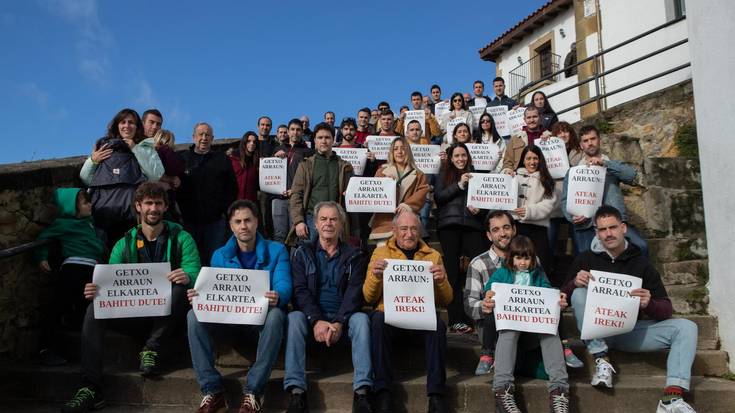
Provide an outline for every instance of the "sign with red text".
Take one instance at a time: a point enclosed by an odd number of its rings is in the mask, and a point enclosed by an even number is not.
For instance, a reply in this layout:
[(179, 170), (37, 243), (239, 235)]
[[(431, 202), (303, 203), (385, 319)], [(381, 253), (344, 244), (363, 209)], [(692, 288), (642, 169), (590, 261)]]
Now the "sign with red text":
[(567, 154), (565, 141), (557, 137), (552, 137), (548, 139), (537, 139), (534, 144), (540, 148), (544, 156), (547, 166), (547, 168), (553, 179), (559, 179), (564, 178), (569, 167), (568, 155)]
[(334, 147), (333, 150), (340, 158), (351, 164), (354, 170), (354, 174), (359, 176), (363, 175), (367, 160), (367, 153), (368, 149), (364, 148), (346, 148)]
[(369, 151), (375, 154), (375, 158), (378, 160), (387, 160), (388, 153), (392, 142), (398, 136), (387, 136), (371, 135), (366, 137), (366, 145)]
[(280, 195), (287, 190), (287, 158), (271, 157), (260, 158), (259, 173), (259, 187), (261, 191), (271, 194)]
[(210, 323), (255, 325), (263, 325), (267, 315), (269, 303), (264, 294), (270, 290), (270, 276), (268, 271), (258, 270), (224, 268), (202, 267), (196, 280), (194, 288), (198, 294), (192, 301), (192, 308), (198, 321)]
[(484, 105), (475, 105), (477, 106), (472, 106), (468, 108), (471, 113), (472, 113), (473, 117), (473, 122), (470, 126), (473, 130), (478, 128), (479, 126), (479, 121), (480, 117), (484, 112), (485, 114), (486, 106)]
[(447, 101), (442, 101), (437, 103), (436, 103), (434, 107), (434, 117), (439, 118), (450, 111), (450, 103)]
[(345, 200), (346, 212), (395, 213), (396, 205), (396, 181), (390, 177), (351, 177), (346, 191)]
[(522, 131), (523, 127), (527, 125), (526, 124), (524, 118), (525, 108), (521, 107), (513, 110), (509, 110), (507, 113), (508, 117), (508, 128), (511, 135), (515, 135)]
[(493, 299), (495, 303), (494, 313), (497, 330), (509, 330), (547, 334), (557, 334), (560, 315), (560, 291), (556, 289), (500, 283), (494, 282), (491, 289), (495, 292)]
[(92, 282), (97, 285), (97, 294), (94, 299), (94, 314), (96, 319), (107, 319), (137, 317), (167, 316), (171, 314), (171, 296), (172, 284), (166, 277), (171, 270), (169, 262), (163, 263), (109, 264), (97, 264), (94, 269)]
[(422, 109), (420, 110), (410, 110), (405, 112), (405, 116), (403, 125), (404, 127), (404, 137), (407, 133), (408, 129), (408, 125), (411, 121), (415, 120), (419, 122), (421, 126), (421, 130), (426, 134), (426, 124), (425, 126), (426, 118), (426, 112)]
[(437, 145), (411, 144), (411, 149), (414, 160), (418, 169), (425, 174), (438, 174), (441, 166), (441, 159), (440, 157), (441, 147)]
[(518, 190), (515, 177), (506, 174), (492, 173), (487, 174), (479, 173), (472, 173), (468, 185), (467, 206), (471, 206), (482, 209), (497, 210), (512, 210), (517, 208), (517, 196)]
[(566, 210), (573, 216), (584, 216), (589, 218), (593, 217), (595, 212), (602, 204), (605, 182), (606, 168), (601, 166), (594, 166), (580, 165), (569, 169), (567, 187)]
[(449, 144), (453, 143), (454, 139), (454, 130), (457, 125), (463, 123), (467, 124), (467, 120), (468, 116), (458, 116), (453, 119), (451, 119), (447, 122), (446, 131), (446, 143)]
[(508, 121), (508, 108), (504, 105), (500, 105), (496, 106), (491, 106), (486, 108), (486, 112), (491, 115), (495, 124), (495, 128), (500, 136), (506, 136), (510, 135), (510, 131)]
[(499, 146), (493, 143), (484, 144), (476, 143), (467, 143), (466, 145), (470, 153), (474, 169), (480, 171), (494, 171), (501, 157), (500, 149)]
[(383, 274), (383, 295), (385, 323), (397, 327), (407, 329), (436, 331), (436, 310), (435, 305), (433, 275), (429, 270), (434, 264), (429, 261), (420, 261), (387, 259), (387, 265)]
[(589, 281), (587, 289), (587, 295), (581, 332), (581, 339), (593, 339), (614, 336), (632, 331), (637, 321), (641, 298), (629, 295), (631, 290), (641, 288), (642, 284), (642, 278), (622, 274), (591, 270), (592, 276)]

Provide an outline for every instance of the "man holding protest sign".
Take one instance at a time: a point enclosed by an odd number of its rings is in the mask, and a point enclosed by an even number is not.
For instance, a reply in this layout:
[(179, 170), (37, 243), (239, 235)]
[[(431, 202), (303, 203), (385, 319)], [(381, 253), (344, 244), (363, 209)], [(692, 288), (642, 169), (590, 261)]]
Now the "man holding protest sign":
[[(639, 232), (631, 225), (627, 224), (627, 219), (623, 193), (620, 187), (621, 182), (631, 185), (636, 185), (637, 172), (633, 168), (618, 160), (612, 160), (601, 151), (601, 141), (598, 129), (593, 125), (585, 125), (580, 130), (580, 145), (584, 154), (577, 165), (597, 166), (606, 167), (602, 205), (610, 205), (619, 211), (627, 227), (626, 237), (634, 244), (638, 246), (644, 256), (648, 258), (648, 245)], [(561, 203), (564, 214), (567, 220), (573, 224), (574, 228), (573, 234), (576, 248), (581, 252), (588, 250), (595, 236), (595, 231), (591, 217), (570, 214), (566, 207), (568, 198), (577, 194), (568, 194), (569, 184), (569, 171), (564, 180)]]
[[(432, 137), (437, 136), (441, 134), (441, 129), (435, 116), (433, 115), (428, 107), (423, 108), (422, 95), (419, 91), (414, 91), (411, 95), (411, 103), (414, 111), (423, 110), (425, 111), (424, 117), (426, 126), (424, 128), (424, 133), (421, 139), (421, 143), (426, 144), (430, 143)], [(395, 126), (394, 132), (404, 137), (405, 133), (404, 128), (406, 121), (406, 112), (402, 112)]]
[(296, 250), (292, 258), (293, 276), (293, 298), (294, 311), (288, 314), (288, 329), (286, 345), (284, 389), (292, 394), (287, 413), (308, 412), (306, 393), (307, 386), (305, 369), (307, 337), (309, 342), (323, 343), (328, 347), (350, 340), (352, 349), (352, 359), (354, 371), (353, 384), (354, 395), (352, 412), (367, 413), (372, 412), (367, 397), (372, 387), (370, 352), (370, 331), (368, 315), (359, 311), (363, 303), (362, 288), (366, 269), (366, 260), (361, 251), (339, 239), (346, 217), (343, 208), (335, 202), (330, 201), (317, 204), (314, 213), (318, 238), (316, 242), (306, 242)]
[[(319, 123), (314, 130), (315, 155), (301, 162), (294, 177), (290, 202), (290, 215), (293, 226), (287, 238), (287, 244), (295, 245), (297, 240), (316, 239), (316, 232), (312, 212), (317, 203), (325, 201), (333, 201), (344, 205), (344, 194), (350, 178), (353, 174), (353, 168), (351, 164), (339, 158), (332, 150), (334, 139), (334, 129), (325, 123)], [(345, 225), (343, 239), (348, 239), (349, 233), (349, 225)]]
[[(212, 266), (218, 268), (237, 268), (269, 271), (271, 289), (264, 294), (268, 300), (269, 308), (263, 325), (238, 325), (203, 323), (198, 321), (194, 311), (190, 311), (187, 316), (189, 344), (192, 358), (192, 362), (201, 391), (205, 395), (198, 411), (202, 413), (219, 412), (227, 408), (224, 384), (221, 376), (214, 366), (215, 354), (212, 336), (221, 333), (235, 334), (239, 337), (258, 334), (257, 354), (255, 361), (249, 369), (242, 402), (239, 411), (243, 413), (260, 411), (263, 393), (279, 351), (286, 319), (285, 310), (292, 294), (292, 285), (288, 252), (283, 244), (265, 239), (257, 232), (258, 224), (258, 212), (255, 204), (247, 200), (234, 201), (227, 211), (229, 224), (233, 235), (224, 246), (215, 251), (212, 260)], [(187, 294), (191, 302), (198, 294), (196, 289), (188, 289)]]
[(503, 168), (502, 172), (507, 173), (514, 174), (516, 169), (521, 165), (521, 154), (526, 146), (533, 146), (535, 140), (546, 136), (550, 136), (550, 133), (542, 128), (540, 123), (539, 110), (531, 105), (526, 108), (524, 112), (524, 120), (526, 124), (522, 131), (512, 137), (506, 146), (506, 151), (503, 157)]
[[(391, 354), (393, 338), (397, 331), (411, 331), (387, 325), (385, 319), (383, 296), (383, 275), (387, 265), (387, 259), (429, 261), (434, 264), (429, 269), (433, 277), (434, 299), (436, 306), (445, 307), (452, 301), (453, 291), (448, 281), (440, 253), (430, 247), (420, 239), (420, 224), (419, 217), (411, 211), (402, 211), (393, 220), (393, 235), (384, 246), (376, 248), (369, 263), (363, 290), (366, 303), (375, 306), (375, 310), (371, 315), (371, 345), (374, 374), (374, 387), (377, 394), (376, 412), (381, 413), (392, 411), (391, 385), (393, 380), (393, 372)], [(429, 412), (449, 412), (443, 397), (446, 380), (445, 360), (446, 346), (446, 325), (436, 314), (436, 331), (414, 331), (415, 334), (423, 334), (426, 343), (427, 383), (427, 394), (429, 398)]]
[[(666, 389), (659, 403), (657, 412), (691, 412), (695, 411), (683, 400), (683, 393), (690, 389), (691, 368), (695, 357), (697, 344), (697, 325), (688, 319), (671, 319), (673, 308), (659, 274), (647, 258), (642, 255), (640, 248), (625, 238), (627, 227), (620, 211), (611, 206), (604, 205), (595, 212), (596, 237), (593, 241), (590, 249), (577, 256), (570, 269), (570, 279), (562, 289), (570, 296), (577, 324), (584, 338), (583, 328), (586, 306), (595, 305), (587, 298), (592, 292), (605, 294), (620, 298), (637, 298), (639, 302), (639, 314), (643, 313), (647, 318), (635, 321), (637, 317), (616, 308), (599, 307), (595, 314), (594, 325), (615, 328), (631, 318), (636, 322), (631, 332), (594, 339), (587, 342), (587, 348), (596, 361), (596, 371), (591, 382), (593, 386), (613, 387), (613, 368), (607, 355), (609, 348), (630, 352), (645, 352), (668, 349)], [(611, 277), (594, 277), (591, 272), (597, 270), (640, 278), (642, 287), (629, 289), (619, 292), (626, 285)], [(596, 291), (588, 291), (588, 284), (592, 281), (597, 281)]]
[[(132, 288), (117, 292), (119, 296), (124, 294), (125, 299), (110, 299), (99, 294), (100, 286), (93, 283), (85, 284), (84, 295), (88, 300), (107, 300), (109, 307), (130, 307), (130, 318), (111, 320), (95, 317), (95, 302), (88, 306), (82, 329), (81, 351), (82, 359), (82, 385), (73, 398), (63, 406), (62, 412), (84, 412), (104, 406), (105, 402), (102, 392), (103, 346), (105, 331), (110, 327), (139, 332), (144, 327), (148, 334), (145, 345), (140, 353), (140, 369), (144, 377), (157, 374), (157, 364), (161, 347), (161, 340), (170, 336), (177, 323), (183, 320), (186, 309), (186, 288), (193, 285), (200, 268), (199, 256), (193, 237), (178, 224), (162, 220), (168, 206), (167, 190), (158, 183), (147, 182), (140, 185), (135, 192), (134, 205), (139, 217), (140, 224), (126, 233), (114, 246), (109, 261), (110, 265), (134, 263), (156, 263), (169, 262), (172, 270), (165, 276), (171, 286), (171, 310), (168, 316), (142, 318), (135, 316), (135, 311), (143, 306), (141, 302), (149, 301), (139, 294), (147, 288)], [(128, 279), (115, 279), (111, 285), (150, 285), (153, 280), (138, 280)]]
[(491, 101), (489, 97), (484, 95), (484, 82), (481, 80), (476, 80), (473, 84), (473, 89), (474, 95), (470, 101), (469, 100), (468, 106), (479, 106), (486, 107)]

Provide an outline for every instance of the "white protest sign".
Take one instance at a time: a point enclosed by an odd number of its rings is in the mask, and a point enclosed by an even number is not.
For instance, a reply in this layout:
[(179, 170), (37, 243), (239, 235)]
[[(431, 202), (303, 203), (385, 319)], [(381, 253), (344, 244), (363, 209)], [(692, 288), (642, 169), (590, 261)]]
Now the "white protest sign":
[(425, 174), (438, 174), (441, 166), (441, 159), (440, 157), (441, 147), (437, 145), (411, 144), (411, 149), (414, 160), (418, 169)]
[(354, 170), (354, 174), (359, 176), (363, 175), (367, 160), (367, 153), (368, 149), (364, 148), (348, 148), (334, 147), (333, 150), (340, 158), (350, 163)]
[(486, 107), (485, 105), (479, 106), (475, 105), (477, 106), (473, 106), (469, 107), (469, 111), (472, 113), (473, 117), (473, 124), (469, 126), (474, 129), (473, 130), (478, 128), (479, 126), (479, 121), (480, 117), (484, 112), (485, 114)]
[(287, 190), (287, 158), (268, 157), (266, 158), (260, 158), (259, 173), (259, 187), (261, 191), (271, 194), (280, 195)]
[(171, 314), (171, 283), (166, 277), (171, 270), (169, 262), (159, 263), (113, 264), (97, 264), (94, 269), (92, 282), (97, 285), (97, 294), (94, 299), (94, 314), (96, 319), (104, 319), (138, 317), (165, 316)]
[(493, 298), (495, 302), (494, 314), (497, 330), (509, 330), (547, 334), (557, 334), (560, 315), (560, 292), (556, 289), (500, 283), (494, 282), (491, 289), (496, 293)]
[(437, 103), (436, 103), (434, 107), (434, 114), (436, 118), (440, 118), (443, 115), (449, 112), (450, 108), (450, 103), (447, 101), (442, 101)]
[(270, 276), (268, 271), (224, 268), (202, 267), (196, 281), (194, 288), (199, 294), (192, 301), (192, 308), (198, 321), (210, 323), (260, 325), (264, 324), (268, 309), (268, 300), (264, 295), (270, 288)]
[(524, 118), (525, 108), (521, 107), (514, 110), (510, 110), (507, 112), (508, 120), (508, 127), (511, 135), (514, 135), (522, 131), (523, 127), (527, 125), (526, 124)]
[(602, 204), (606, 173), (606, 168), (601, 166), (593, 166), (582, 165), (570, 168), (568, 174), (566, 208), (569, 214), (573, 216), (584, 216), (589, 218), (593, 217), (594, 213)]
[(561, 139), (557, 137), (552, 137), (546, 140), (540, 139), (535, 140), (534, 144), (540, 148), (544, 156), (549, 172), (554, 179), (564, 178), (569, 167), (568, 155), (567, 155), (565, 142)]
[(383, 274), (383, 295), (385, 323), (397, 327), (407, 329), (436, 331), (436, 313), (434, 295), (433, 276), (429, 270), (433, 264), (429, 261), (422, 261), (387, 259), (387, 265)]
[(396, 204), (396, 182), (393, 178), (387, 177), (351, 177), (346, 191), (345, 202), (347, 212), (393, 213), (395, 212)]
[(410, 110), (405, 112), (404, 125), (404, 135), (406, 135), (408, 130), (408, 125), (411, 121), (416, 120), (420, 123), (421, 129), (425, 135), (426, 131), (425, 119), (426, 113), (422, 108), (421, 110)]
[(584, 313), (584, 319), (581, 334), (581, 339), (591, 339), (608, 337), (626, 333), (633, 329), (637, 320), (640, 304), (640, 298), (629, 295), (631, 290), (641, 288), (643, 279), (629, 275), (592, 270), (587, 289), (587, 295)]
[(456, 125), (463, 123), (467, 123), (467, 116), (459, 116), (451, 119), (447, 122), (446, 129), (446, 138), (447, 144), (451, 144), (454, 140), (453, 133)]
[(505, 174), (488, 173), (488, 174), (473, 172), (468, 184), (467, 206), (471, 206), (482, 209), (497, 210), (514, 210), (517, 206), (517, 194), (518, 192), (515, 177)]
[(479, 107), (483, 107), (483, 108), (487, 106), (487, 100), (483, 97), (476, 97), (475, 96), (474, 101), (475, 106)]
[(500, 136), (506, 136), (511, 135), (508, 122), (508, 108), (504, 105), (500, 105), (498, 106), (491, 106), (486, 108), (486, 112), (490, 114), (494, 121), (496, 130)]
[(490, 171), (494, 170), (500, 160), (501, 155), (499, 146), (493, 143), (484, 144), (472, 143), (467, 143), (466, 145), (470, 153), (473, 167), (479, 171)]
[(376, 160), (387, 160), (388, 153), (392, 142), (398, 136), (388, 136), (370, 135), (366, 137), (366, 145), (369, 151), (375, 154)]

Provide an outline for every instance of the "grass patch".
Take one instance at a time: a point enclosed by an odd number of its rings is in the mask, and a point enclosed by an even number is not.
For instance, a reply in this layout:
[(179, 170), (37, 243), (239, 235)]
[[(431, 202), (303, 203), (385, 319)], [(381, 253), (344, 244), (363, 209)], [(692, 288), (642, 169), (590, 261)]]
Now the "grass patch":
[(679, 156), (685, 157), (698, 158), (698, 147), (696, 125), (691, 123), (679, 127), (674, 138), (674, 142), (679, 152)]

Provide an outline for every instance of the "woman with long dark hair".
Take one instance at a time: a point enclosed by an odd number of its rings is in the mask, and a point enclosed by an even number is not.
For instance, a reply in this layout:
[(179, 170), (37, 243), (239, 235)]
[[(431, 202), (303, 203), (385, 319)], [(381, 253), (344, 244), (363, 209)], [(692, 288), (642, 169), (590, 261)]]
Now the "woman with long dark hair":
[(439, 120), (439, 124), (441, 128), (445, 133), (444, 143), (448, 142), (448, 138), (452, 132), (452, 131), (446, 129), (450, 120), (458, 118), (462, 118), (467, 125), (472, 125), (474, 120), (472, 113), (468, 109), (467, 105), (461, 93), (455, 92), (450, 99), (450, 111), (443, 115)]
[(558, 122), (558, 118), (555, 112), (552, 108), (544, 92), (540, 91), (535, 91), (532, 96), (532, 105), (539, 109), (540, 121), (542, 129), (550, 130), (553, 125)]
[(258, 144), (258, 137), (256, 133), (252, 131), (247, 131), (242, 137), (238, 143), (237, 150), (232, 152), (229, 156), (233, 170), (236, 176), (238, 187), (237, 200), (246, 199), (257, 203), (257, 194), (259, 187), (258, 169), (259, 165)]
[(463, 310), (463, 289), (465, 284), (466, 266), (462, 262), (467, 262), (487, 249), (487, 241), (483, 219), (484, 215), (479, 209), (467, 206), (467, 192), (469, 180), (473, 171), (471, 156), (465, 144), (455, 142), (447, 148), (447, 160), (443, 165), (435, 185), (435, 200), (438, 207), (438, 236), (441, 244), (447, 276), (454, 292), (454, 298), (448, 309), (450, 332), (469, 333), (474, 331)]
[(473, 133), (474, 142), (488, 144), (492, 143), (499, 147), (498, 161), (495, 167), (489, 172), (501, 173), (503, 162), (503, 157), (505, 153), (506, 147), (505, 139), (502, 138), (497, 131), (494, 120), (489, 113), (483, 113), (480, 117), (479, 122), (479, 126)]

